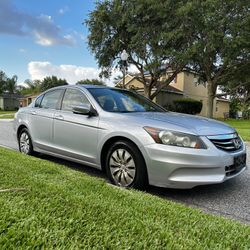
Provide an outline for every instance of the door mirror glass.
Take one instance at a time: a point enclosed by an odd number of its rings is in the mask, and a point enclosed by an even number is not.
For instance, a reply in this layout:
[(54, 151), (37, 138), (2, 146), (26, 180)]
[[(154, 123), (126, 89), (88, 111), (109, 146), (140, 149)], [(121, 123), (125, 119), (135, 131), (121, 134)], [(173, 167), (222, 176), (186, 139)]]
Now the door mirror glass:
[(74, 111), (72, 112), (76, 114), (89, 115), (91, 112), (91, 105), (89, 104), (80, 104), (82, 105), (73, 106), (72, 111)]

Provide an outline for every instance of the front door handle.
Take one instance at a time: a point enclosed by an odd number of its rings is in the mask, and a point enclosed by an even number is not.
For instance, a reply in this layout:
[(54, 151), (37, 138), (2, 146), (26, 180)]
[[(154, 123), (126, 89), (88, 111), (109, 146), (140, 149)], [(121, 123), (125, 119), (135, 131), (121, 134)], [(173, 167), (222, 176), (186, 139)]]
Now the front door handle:
[(32, 115), (36, 115), (38, 113), (36, 111), (32, 111), (31, 113)]
[(64, 117), (61, 115), (55, 115), (55, 119), (62, 120), (64, 120)]

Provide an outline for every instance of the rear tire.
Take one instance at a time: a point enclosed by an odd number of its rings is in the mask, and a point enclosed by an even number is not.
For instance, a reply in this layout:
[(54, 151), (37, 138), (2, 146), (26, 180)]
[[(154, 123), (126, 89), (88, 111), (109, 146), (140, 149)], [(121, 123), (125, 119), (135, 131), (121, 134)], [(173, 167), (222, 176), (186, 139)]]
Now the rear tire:
[(29, 155), (34, 155), (33, 145), (32, 142), (31, 137), (29, 133), (27, 128), (23, 128), (19, 134), (18, 137), (19, 151), (24, 154)]
[(110, 148), (107, 154), (105, 166), (106, 166), (107, 174), (112, 184), (122, 187), (127, 188), (145, 189), (148, 184), (148, 180), (146, 167), (143, 156), (137, 147), (132, 143), (128, 141), (122, 140), (114, 143)]

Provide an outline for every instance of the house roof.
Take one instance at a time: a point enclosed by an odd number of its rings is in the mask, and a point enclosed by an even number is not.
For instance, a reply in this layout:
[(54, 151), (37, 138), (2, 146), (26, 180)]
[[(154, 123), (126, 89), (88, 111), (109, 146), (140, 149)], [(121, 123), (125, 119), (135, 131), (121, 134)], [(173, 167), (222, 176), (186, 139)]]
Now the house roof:
[[(169, 85), (165, 87), (160, 91), (165, 91), (179, 94), (183, 94), (184, 92), (176, 88), (171, 85)], [(137, 74), (133, 75), (128, 74), (124, 77), (129, 76), (132, 78), (125, 84), (125, 86), (129, 84), (134, 78), (135, 80), (135, 78)], [(148, 82), (149, 84), (150, 80), (151, 79), (145, 79), (147, 83)], [(117, 85), (123, 80), (121, 79), (120, 81), (115, 84)], [(157, 85), (161, 84), (160, 80), (159, 82), (158, 80)]]
[(22, 96), (23, 95), (19, 94), (14, 93), (16, 94), (3, 93), (1, 95), (0, 93), (0, 97), (5, 98), (21, 98)]
[(183, 94), (184, 92), (176, 88), (171, 85), (166, 86), (168, 87), (163, 88), (163, 91), (166, 90), (169, 92), (180, 93), (178, 94)]
[[(125, 86), (126, 85), (130, 82), (135, 78), (135, 75), (132, 75), (128, 73), (128, 74), (125, 75), (125, 78), (128, 76), (132, 78), (127, 82), (126, 82)], [(122, 78), (116, 83), (115, 84), (116, 87), (117, 85), (122, 83), (123, 82), (123, 78)]]
[(29, 98), (34, 98), (38, 96), (39, 95), (41, 94), (39, 93), (35, 94), (28, 94), (20, 97), (21, 100)]
[[(161, 90), (163, 91), (172, 92), (174, 93), (183, 94), (184, 92), (178, 89), (171, 85), (168, 85)], [(160, 81), (158, 81), (156, 85), (157, 88), (162, 82)], [(150, 79), (146, 79), (147, 82), (150, 82)]]

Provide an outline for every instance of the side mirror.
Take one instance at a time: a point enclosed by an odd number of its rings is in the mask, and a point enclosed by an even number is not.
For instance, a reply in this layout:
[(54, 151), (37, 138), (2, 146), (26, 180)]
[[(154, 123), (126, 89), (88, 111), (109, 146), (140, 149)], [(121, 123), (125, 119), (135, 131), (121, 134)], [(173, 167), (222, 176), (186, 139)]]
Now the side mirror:
[(93, 116), (97, 115), (97, 113), (95, 109), (89, 104), (84, 104), (76, 106), (75, 105), (72, 109), (72, 112), (76, 114), (80, 114), (85, 115)]

